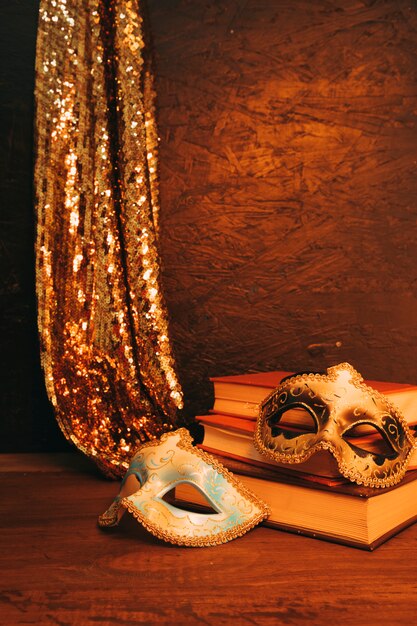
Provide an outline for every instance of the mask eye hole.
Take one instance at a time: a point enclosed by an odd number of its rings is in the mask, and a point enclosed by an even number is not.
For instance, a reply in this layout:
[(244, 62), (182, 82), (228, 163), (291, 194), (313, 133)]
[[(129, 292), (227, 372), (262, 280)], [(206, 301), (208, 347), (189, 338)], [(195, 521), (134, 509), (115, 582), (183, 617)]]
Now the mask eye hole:
[(306, 433), (317, 433), (317, 424), (312, 414), (305, 406), (301, 405), (293, 406), (285, 408), (268, 418), (268, 424), (271, 429), (272, 436), (277, 436), (282, 433), (287, 438), (293, 438)]
[(180, 495), (178, 498), (175, 487), (171, 489), (162, 496), (162, 498), (166, 503), (177, 507), (183, 510), (207, 514), (210, 515), (220, 512), (214, 508), (212, 504), (202, 491), (190, 483), (185, 482), (181, 484)]
[[(360, 424), (352, 427), (343, 434), (343, 438), (356, 453), (360, 456), (366, 456), (367, 454), (371, 454), (377, 457), (381, 457), (386, 458), (395, 457), (396, 453), (390, 443), (382, 433), (372, 424), (367, 423), (366, 425)], [(364, 426), (366, 426), (366, 434), (364, 434)]]

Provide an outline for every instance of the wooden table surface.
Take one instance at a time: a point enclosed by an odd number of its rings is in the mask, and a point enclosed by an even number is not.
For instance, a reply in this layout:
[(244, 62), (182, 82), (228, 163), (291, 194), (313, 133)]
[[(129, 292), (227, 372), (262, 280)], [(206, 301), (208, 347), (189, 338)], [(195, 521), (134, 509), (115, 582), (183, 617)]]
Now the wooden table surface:
[(119, 528), (103, 531), (96, 526), (97, 515), (104, 511), (118, 490), (117, 483), (106, 481), (82, 458), (66, 455), (0, 455), (1, 517), (0, 550), (1, 594), (0, 623), (10, 626), (17, 624), (60, 625), (152, 624), (170, 625), (203, 624), (244, 626), (285, 624), (386, 625), (417, 624), (417, 525), (408, 528), (372, 553), (261, 527), (256, 528), (243, 537), (222, 546), (210, 548), (183, 548), (165, 544), (155, 539), (126, 514)]

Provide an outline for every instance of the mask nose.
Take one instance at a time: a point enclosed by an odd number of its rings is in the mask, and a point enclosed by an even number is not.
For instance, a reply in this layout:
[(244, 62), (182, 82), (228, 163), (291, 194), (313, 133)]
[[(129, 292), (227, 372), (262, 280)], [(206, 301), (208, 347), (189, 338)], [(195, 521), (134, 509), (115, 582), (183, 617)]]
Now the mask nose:
[(330, 413), (326, 423), (321, 431), (322, 439), (324, 440), (333, 442), (339, 438), (340, 426), (337, 417), (337, 407), (333, 406), (330, 411)]

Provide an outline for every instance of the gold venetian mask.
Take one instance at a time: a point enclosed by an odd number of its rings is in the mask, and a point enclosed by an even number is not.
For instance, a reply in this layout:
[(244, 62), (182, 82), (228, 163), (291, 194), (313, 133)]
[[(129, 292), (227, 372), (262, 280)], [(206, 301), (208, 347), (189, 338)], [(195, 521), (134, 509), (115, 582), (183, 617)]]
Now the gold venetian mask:
[[(268, 516), (269, 507), (241, 484), (234, 476), (210, 455), (193, 447), (191, 437), (186, 429), (181, 428), (176, 431), (163, 435), (159, 441), (152, 441), (141, 446), (133, 458), (122, 484), (119, 494), (108, 509), (99, 519), (99, 525), (103, 527), (116, 526), (126, 510), (130, 511), (141, 524), (157, 537), (175, 544), (193, 546), (206, 546), (220, 544), (242, 535)], [(201, 513), (184, 510), (163, 499), (165, 495), (181, 483), (189, 483), (201, 492), (213, 509), (213, 513)]]
[[(398, 483), (404, 475), (415, 443), (407, 424), (401, 414), (385, 396), (363, 383), (363, 377), (347, 362), (327, 369), (327, 374), (304, 373), (287, 378), (262, 402), (254, 437), (254, 444), (259, 452), (278, 462), (293, 463), (302, 463), (320, 449), (328, 450), (335, 458), (342, 475), (354, 482), (374, 487), (386, 487)], [(313, 427), (310, 432), (290, 431), (280, 424), (282, 417), (292, 409), (301, 409), (311, 415)], [(350, 435), (359, 428), (373, 429), (384, 443), (384, 451), (373, 452), (358, 445)]]

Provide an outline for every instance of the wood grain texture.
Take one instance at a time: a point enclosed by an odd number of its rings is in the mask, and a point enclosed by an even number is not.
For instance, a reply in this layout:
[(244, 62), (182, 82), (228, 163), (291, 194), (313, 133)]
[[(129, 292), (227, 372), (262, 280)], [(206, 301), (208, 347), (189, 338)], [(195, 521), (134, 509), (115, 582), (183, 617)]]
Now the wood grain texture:
[(417, 374), (416, 345), (417, 336), (416, 203), (417, 181), (417, 5), (400, 0), (364, 1), (352, 0), (236, 1), (149, 1), (156, 59), (161, 145), (162, 256), (167, 300), (172, 319), (173, 337), (191, 414), (204, 412), (213, 401), (208, 376), (272, 369), (318, 369), (347, 359), (368, 378), (416, 382)]
[(106, 533), (95, 526), (97, 517), (107, 506), (117, 491), (117, 484), (104, 481), (91, 470), (65, 472), (59, 464), (51, 471), (51, 461), (46, 462), (48, 473), (41, 473), (46, 461), (40, 459), (28, 473), (25, 460), (24, 471), (0, 475), (0, 585), (1, 621), (9, 626), (35, 624), (46, 626), (133, 625), (214, 625), (264, 626), (313, 624), (319, 626), (333, 623), (351, 626), (374, 624), (393, 626), (414, 623), (417, 606), (417, 593), (415, 557), (417, 549), (417, 526), (410, 527), (372, 553), (265, 528), (257, 528), (241, 538), (224, 545), (212, 548), (182, 548), (157, 541), (137, 524), (130, 516), (125, 516), (119, 528)]

